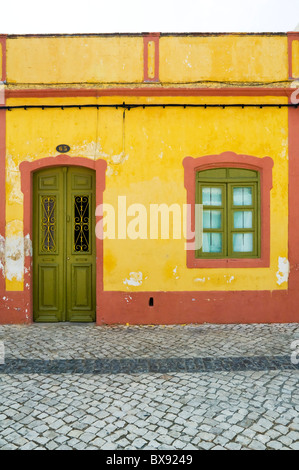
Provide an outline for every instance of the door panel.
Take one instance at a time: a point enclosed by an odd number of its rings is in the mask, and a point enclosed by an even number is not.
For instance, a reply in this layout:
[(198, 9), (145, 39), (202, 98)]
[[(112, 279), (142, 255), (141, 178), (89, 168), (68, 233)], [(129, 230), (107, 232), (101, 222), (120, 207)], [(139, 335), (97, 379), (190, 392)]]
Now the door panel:
[(45, 169), (33, 175), (33, 257), (34, 261), (33, 272), (33, 297), (34, 321), (63, 321), (65, 310), (64, 287), (65, 280), (63, 252), (63, 228), (64, 222), (63, 199), (63, 193), (65, 173), (62, 168), (59, 169)]
[(67, 282), (72, 288), (68, 289), (67, 314), (68, 321), (90, 321), (94, 318), (95, 306), (95, 296), (91, 293), (95, 292), (95, 234), (92, 215), (95, 213), (95, 205), (93, 189), (94, 187), (94, 172), (87, 171), (83, 172), (77, 167), (70, 167), (68, 173), (69, 189), (69, 196), (67, 200), (67, 213), (69, 214), (67, 226), (67, 238), (68, 242), (67, 249)]
[(45, 265), (40, 264), (38, 268), (39, 298), (39, 310), (49, 311), (48, 310), (54, 311), (58, 312), (58, 298), (57, 294), (58, 290), (58, 277), (59, 266), (55, 264), (51, 265)]
[(92, 284), (92, 265), (80, 265), (72, 263), (71, 269), (72, 279), (72, 289), (70, 295), (70, 300), (71, 304), (68, 312), (70, 321), (92, 321), (94, 317), (93, 313)]
[(72, 264), (72, 281), (73, 291), (72, 295), (73, 301), (72, 307), (74, 310), (83, 309), (92, 309), (91, 298), (91, 289), (92, 285), (91, 270), (91, 265), (87, 266), (83, 265)]
[(94, 172), (88, 169), (76, 167), (60, 167), (42, 170), (34, 175), (33, 231), (34, 235), (33, 239), (34, 263), (33, 273), (34, 293), (34, 321), (95, 321), (95, 255), (94, 214), (95, 210), (94, 185), (95, 181)]

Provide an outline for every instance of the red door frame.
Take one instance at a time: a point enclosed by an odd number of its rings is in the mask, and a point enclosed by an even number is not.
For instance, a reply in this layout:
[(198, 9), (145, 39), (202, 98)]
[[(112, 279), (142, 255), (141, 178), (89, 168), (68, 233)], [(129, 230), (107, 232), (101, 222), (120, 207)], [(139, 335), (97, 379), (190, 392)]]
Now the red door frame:
[[(32, 224), (32, 210), (33, 188), (32, 183), (33, 173), (38, 170), (52, 167), (63, 166), (79, 166), (89, 168), (95, 170), (96, 174), (96, 207), (103, 203), (103, 192), (105, 189), (105, 173), (107, 166), (107, 162), (101, 159), (93, 161), (86, 158), (76, 157), (71, 157), (64, 154), (60, 154), (55, 157), (50, 157), (41, 159), (31, 162), (25, 161), (20, 164), (21, 180), (21, 187), (24, 197), (23, 209), (24, 233), (24, 237), (29, 237), (31, 244), (32, 242), (33, 229)], [(28, 311), (27, 322), (33, 322), (33, 300), (32, 277), (32, 250), (25, 250), (24, 269), (24, 310)], [(103, 291), (103, 239), (96, 237), (96, 244), (96, 318), (98, 322), (101, 295)]]

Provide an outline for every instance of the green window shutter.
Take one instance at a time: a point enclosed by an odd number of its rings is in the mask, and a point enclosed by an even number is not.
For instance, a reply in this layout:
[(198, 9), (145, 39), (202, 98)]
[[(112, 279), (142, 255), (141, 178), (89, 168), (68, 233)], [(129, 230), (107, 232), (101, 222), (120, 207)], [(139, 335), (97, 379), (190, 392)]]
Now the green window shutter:
[(240, 258), (256, 258), (260, 256), (260, 188), (259, 173), (252, 170), (233, 168), (219, 168), (198, 172), (196, 176), (196, 203), (203, 205), (203, 221), (202, 247), (196, 251), (196, 257), (207, 259)]

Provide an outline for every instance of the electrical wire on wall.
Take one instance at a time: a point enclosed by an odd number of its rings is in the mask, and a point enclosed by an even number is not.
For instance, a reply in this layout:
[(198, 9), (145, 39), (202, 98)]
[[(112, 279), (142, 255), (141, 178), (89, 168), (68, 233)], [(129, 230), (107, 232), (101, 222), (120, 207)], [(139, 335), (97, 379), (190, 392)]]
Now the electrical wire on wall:
[(0, 106), (0, 110), (12, 111), (14, 109), (24, 109), (25, 111), (29, 109), (61, 109), (61, 110), (73, 108), (81, 109), (84, 108), (116, 108), (114, 109), (122, 108), (125, 110), (129, 110), (137, 108), (156, 108), (160, 107), (165, 108), (193, 108), (233, 108), (231, 107), (240, 108), (280, 108), (298, 108), (299, 104), (287, 103), (289, 104), (275, 103), (277, 104), (272, 103), (254, 104), (250, 103), (222, 104), (192, 104), (188, 103), (184, 104), (180, 103), (152, 104), (136, 104), (132, 103), (128, 104), (124, 102), (121, 104), (101, 104), (61, 105), (27, 105), (5, 106)]

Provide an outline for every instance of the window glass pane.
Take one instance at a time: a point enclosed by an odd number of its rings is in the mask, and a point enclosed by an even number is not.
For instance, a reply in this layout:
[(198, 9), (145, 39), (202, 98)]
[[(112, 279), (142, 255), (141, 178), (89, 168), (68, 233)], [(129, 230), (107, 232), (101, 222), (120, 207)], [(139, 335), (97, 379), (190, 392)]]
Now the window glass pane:
[(240, 233), (236, 234), (233, 234), (233, 251), (236, 252), (252, 252), (253, 250), (253, 234), (251, 233)]
[(234, 228), (252, 228), (252, 211), (235, 211), (234, 214)]
[(203, 211), (203, 228), (206, 229), (221, 229), (221, 211), (217, 211), (211, 210), (213, 211)]
[(206, 187), (202, 188), (202, 203), (203, 205), (216, 206), (221, 206), (222, 204), (222, 189), (220, 188), (214, 187), (208, 188), (210, 187)]
[(208, 253), (221, 253), (222, 251), (222, 234), (220, 233), (203, 233), (203, 246), (202, 251)]
[(233, 204), (237, 206), (241, 206), (252, 205), (252, 188), (250, 187), (242, 187), (238, 188), (233, 188)]

